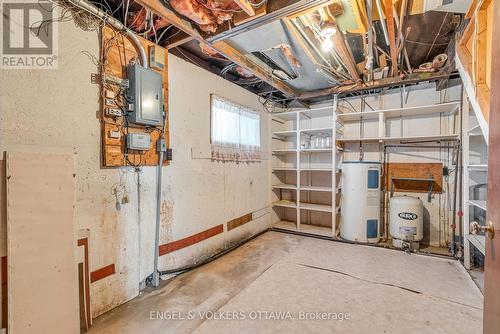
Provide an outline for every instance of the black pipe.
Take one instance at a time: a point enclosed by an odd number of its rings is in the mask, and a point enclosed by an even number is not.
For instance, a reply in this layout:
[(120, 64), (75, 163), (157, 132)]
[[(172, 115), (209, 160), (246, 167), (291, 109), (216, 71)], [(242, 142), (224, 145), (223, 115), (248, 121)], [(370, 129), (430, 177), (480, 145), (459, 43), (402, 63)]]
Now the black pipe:
[(448, 148), (452, 146), (439, 146), (423, 145), (405, 144), (394, 144), (392, 145), (385, 145), (385, 147), (390, 148), (403, 148), (407, 147), (414, 148), (434, 148), (439, 149)]
[(254, 239), (268, 231), (269, 230), (264, 230), (242, 241), (241, 241), (226, 249), (209, 257), (201, 262), (191, 265), (186, 266), (179, 268), (159, 271), (159, 275), (165, 275), (170, 274), (181, 273), (192, 270), (201, 266), (209, 263), (229, 253), (237, 248)]

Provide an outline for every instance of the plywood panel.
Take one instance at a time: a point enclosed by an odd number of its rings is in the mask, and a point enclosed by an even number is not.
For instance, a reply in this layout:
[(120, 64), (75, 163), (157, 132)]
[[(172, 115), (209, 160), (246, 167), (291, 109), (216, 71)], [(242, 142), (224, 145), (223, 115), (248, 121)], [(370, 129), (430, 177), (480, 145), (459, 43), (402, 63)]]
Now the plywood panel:
[(75, 188), (74, 159), (72, 155), (8, 153), (6, 166), (7, 176), (7, 241), (8, 263), (8, 327), (11, 334), (39, 333), (64, 334), (79, 333), (78, 294), (77, 273), (75, 263), (75, 250), (76, 240), (74, 216)]
[[(414, 178), (427, 179), (431, 177), (435, 180), (433, 184), (433, 193), (441, 193), (443, 190), (443, 164), (439, 163), (386, 163), (385, 170), (385, 186), (387, 190), (391, 190), (391, 178), (395, 177), (406, 178)], [(398, 181), (394, 183), (394, 190), (402, 192), (427, 192), (429, 188), (429, 182), (403, 181)]]

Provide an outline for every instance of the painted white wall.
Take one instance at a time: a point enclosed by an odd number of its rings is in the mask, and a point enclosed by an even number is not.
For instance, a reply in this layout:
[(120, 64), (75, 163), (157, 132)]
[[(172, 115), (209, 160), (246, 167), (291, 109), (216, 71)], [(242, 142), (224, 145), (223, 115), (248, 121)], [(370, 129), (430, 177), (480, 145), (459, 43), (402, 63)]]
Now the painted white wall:
[[(96, 65), (81, 51), (87, 51), (94, 56), (99, 56), (99, 42), (96, 32), (83, 32), (71, 22), (60, 23), (59, 36), (59, 68), (55, 70), (0, 70), (0, 151), (71, 152), (75, 153), (77, 189), (76, 200), (76, 229), (90, 228), (90, 271), (115, 263), (117, 273), (91, 284), (91, 299), (94, 317), (138, 295), (140, 282), (152, 272), (156, 195), (156, 167), (143, 167), (139, 173), (130, 168), (112, 169), (101, 168), (100, 122), (96, 115), (98, 111), (99, 88), (90, 82), (91, 73), (97, 73)], [(215, 93), (256, 110), (263, 111), (257, 96), (212, 74), (173, 56), (169, 56), (169, 89), (170, 137), (174, 159), (170, 166), (164, 168), (161, 244), (186, 237), (264, 207), (268, 205), (269, 172), (267, 159), (259, 163), (242, 164), (214, 162), (208, 159), (192, 159), (192, 149), (208, 153), (210, 134), (210, 93)], [(171, 269), (199, 261), (232, 242), (266, 229), (269, 225), (269, 214), (228, 233), (223, 233), (198, 244), (160, 258), (160, 269)], [(128, 193), (129, 202), (118, 210), (112, 189), (121, 183)], [(264, 149), (267, 151), (269, 118), (262, 112)], [(137, 185), (138, 175), (140, 179), (139, 192)]]
[[(219, 95), (261, 112), (262, 118), (262, 135), (263, 151), (267, 151), (268, 146), (269, 118), (262, 108), (256, 96), (229, 82), (200, 68), (171, 55), (169, 59), (169, 98), (171, 141), (174, 158), (170, 167), (164, 169), (165, 182), (164, 193), (164, 205), (168, 212), (164, 217), (160, 244), (186, 237), (251, 212), (256, 211), (268, 206), (269, 172), (268, 160), (256, 163), (214, 162), (209, 159), (210, 125), (210, 94)], [(160, 258), (160, 269), (172, 269), (199, 260), (200, 254), (209, 255), (225, 244), (243, 238), (269, 226), (269, 214), (223, 235), (218, 235), (204, 242), (164, 256)]]

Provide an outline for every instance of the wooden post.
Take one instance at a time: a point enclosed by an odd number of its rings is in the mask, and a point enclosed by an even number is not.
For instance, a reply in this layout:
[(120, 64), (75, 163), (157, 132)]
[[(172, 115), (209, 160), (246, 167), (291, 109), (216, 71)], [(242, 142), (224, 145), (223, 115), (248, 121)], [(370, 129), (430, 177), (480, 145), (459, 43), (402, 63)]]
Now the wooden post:
[(395, 32), (393, 12), (393, 0), (385, 0), (385, 11), (388, 34), (390, 46), (391, 64), (391, 76), (397, 76), (398, 72), (397, 55), (397, 50), (395, 42)]

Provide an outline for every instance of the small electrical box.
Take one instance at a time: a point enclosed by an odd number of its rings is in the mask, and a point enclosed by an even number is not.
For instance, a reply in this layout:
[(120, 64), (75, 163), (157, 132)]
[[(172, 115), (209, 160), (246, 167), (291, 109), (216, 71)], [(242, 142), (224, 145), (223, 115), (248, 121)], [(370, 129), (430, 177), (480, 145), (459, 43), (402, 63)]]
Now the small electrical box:
[(153, 45), (149, 47), (149, 66), (154, 69), (158, 70), (163, 71), (163, 70), (165, 66), (165, 49), (162, 48), (156, 45)]
[(127, 147), (128, 149), (145, 151), (150, 149), (151, 143), (151, 138), (149, 134), (143, 133), (129, 133), (126, 138), (127, 140)]
[(127, 66), (127, 72), (129, 83), (128, 95), (134, 108), (128, 110), (127, 115), (127, 120), (132, 123), (136, 124), (156, 126), (163, 124), (163, 104), (162, 75), (152, 70), (144, 67), (138, 64)]
[(167, 148), (169, 149), (166, 149), (165, 154), (166, 152), (166, 157), (165, 155), (166, 160), (170, 161), (173, 160), (173, 153), (171, 148)]

